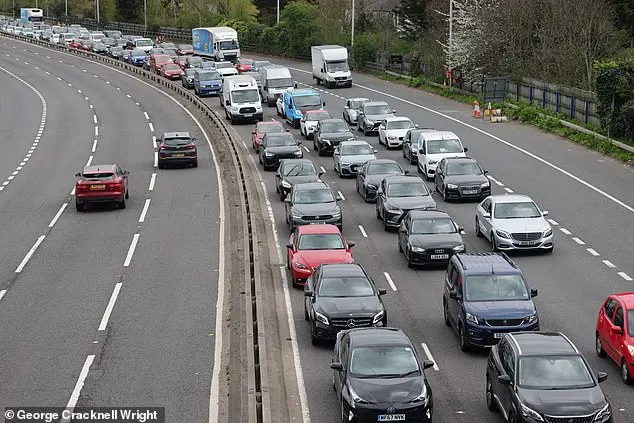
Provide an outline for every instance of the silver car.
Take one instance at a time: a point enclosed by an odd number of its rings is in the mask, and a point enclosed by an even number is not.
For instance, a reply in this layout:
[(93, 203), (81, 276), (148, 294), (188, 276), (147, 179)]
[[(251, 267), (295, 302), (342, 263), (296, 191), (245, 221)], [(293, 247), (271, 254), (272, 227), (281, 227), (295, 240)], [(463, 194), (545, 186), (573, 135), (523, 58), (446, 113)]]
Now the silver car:
[(367, 98), (351, 98), (346, 100), (346, 104), (342, 115), (343, 119), (350, 125), (353, 126), (357, 124), (358, 111), (361, 104), (370, 100)]
[(545, 218), (549, 213), (540, 209), (529, 196), (514, 194), (512, 195), (497, 195), (489, 196), (477, 206), (475, 220), (475, 230), (478, 237), (484, 237), (491, 241), (492, 251), (519, 250), (531, 249), (553, 252), (553, 230)]
[(349, 176), (353, 176), (357, 174), (358, 167), (364, 163), (370, 160), (376, 159), (376, 150), (366, 142), (361, 140), (356, 140), (354, 141), (344, 141), (339, 144), (333, 153), (334, 169), (339, 175), (339, 177)]

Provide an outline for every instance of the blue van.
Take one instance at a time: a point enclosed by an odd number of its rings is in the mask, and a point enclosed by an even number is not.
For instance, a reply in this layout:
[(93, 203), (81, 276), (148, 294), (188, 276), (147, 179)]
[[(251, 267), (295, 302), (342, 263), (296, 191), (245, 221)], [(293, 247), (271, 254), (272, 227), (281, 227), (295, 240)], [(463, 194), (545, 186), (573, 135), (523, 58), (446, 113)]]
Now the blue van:
[(222, 89), (222, 76), (214, 69), (197, 69), (194, 74), (194, 82), (193, 80), (195, 94), (200, 97), (202, 96), (214, 94), (219, 94)]
[(309, 110), (321, 110), (326, 104), (323, 100), (319, 92), (313, 89), (307, 88), (305, 89), (287, 89), (284, 93), (284, 113), (286, 121), (290, 123), (295, 128), (299, 128), (303, 113)]

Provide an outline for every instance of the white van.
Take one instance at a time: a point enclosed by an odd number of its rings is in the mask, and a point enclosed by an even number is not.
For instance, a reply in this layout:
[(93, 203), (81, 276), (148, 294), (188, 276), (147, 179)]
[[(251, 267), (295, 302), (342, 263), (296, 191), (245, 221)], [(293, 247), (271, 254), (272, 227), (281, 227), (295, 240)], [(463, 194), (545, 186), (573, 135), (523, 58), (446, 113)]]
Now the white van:
[(262, 101), (267, 103), (270, 107), (274, 105), (280, 94), (283, 94), (286, 89), (294, 87), (290, 71), (286, 66), (270, 65), (272, 66), (267, 66), (262, 69), (262, 84), (261, 88), (262, 92)]
[(88, 40), (92, 41), (90, 42), (100, 41), (107, 37), (105, 35), (104, 33), (95, 31), (96, 32), (91, 32), (88, 36)]
[(222, 92), (220, 96), (220, 101), (224, 108), (226, 117), (230, 120), (232, 124), (237, 121), (263, 121), (263, 111), (257, 83), (253, 77), (248, 75), (239, 75), (237, 76), (228, 76), (224, 78)]
[(136, 49), (140, 49), (146, 52), (149, 52), (153, 47), (154, 43), (151, 39), (147, 38), (139, 38), (135, 40), (134, 41), (134, 46)]
[(427, 179), (434, 179), (436, 168), (440, 160), (447, 157), (466, 157), (466, 152), (469, 150), (463, 146), (459, 138), (453, 132), (445, 131), (425, 131), (420, 134), (418, 142), (417, 165), (419, 173), (423, 173)]
[(59, 35), (59, 44), (65, 45), (69, 45), (77, 36), (75, 33), (67, 32), (68, 33), (63, 33)]

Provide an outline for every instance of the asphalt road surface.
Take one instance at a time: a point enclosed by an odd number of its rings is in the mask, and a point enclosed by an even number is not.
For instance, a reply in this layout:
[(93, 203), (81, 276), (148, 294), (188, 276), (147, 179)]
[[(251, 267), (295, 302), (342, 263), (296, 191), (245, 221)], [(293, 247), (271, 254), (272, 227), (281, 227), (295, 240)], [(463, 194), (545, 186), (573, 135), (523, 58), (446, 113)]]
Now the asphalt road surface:
[[(186, 421), (208, 421), (213, 356), (218, 269), (219, 200), (216, 172), (207, 143), (199, 142), (199, 168), (156, 170), (152, 138), (165, 131), (186, 130), (203, 139), (192, 119), (178, 105), (154, 89), (118, 72), (73, 56), (4, 38), (0, 40), (0, 65), (33, 86), (45, 99), (48, 111), (45, 128), (29, 161), (0, 193), (1, 244), (3, 253), (0, 310), (0, 406), (67, 406), (84, 365), (92, 364), (76, 406), (165, 406), (168, 421), (176, 421), (187, 415)], [(42, 113), (42, 103), (32, 90), (5, 72), (0, 72), (3, 142), (0, 177), (6, 180), (36, 137)], [(125, 210), (107, 206), (79, 214), (74, 207), (74, 176), (89, 161), (93, 164), (116, 162), (130, 171), (130, 197)], [(26, 254), (36, 245), (33, 255)]]

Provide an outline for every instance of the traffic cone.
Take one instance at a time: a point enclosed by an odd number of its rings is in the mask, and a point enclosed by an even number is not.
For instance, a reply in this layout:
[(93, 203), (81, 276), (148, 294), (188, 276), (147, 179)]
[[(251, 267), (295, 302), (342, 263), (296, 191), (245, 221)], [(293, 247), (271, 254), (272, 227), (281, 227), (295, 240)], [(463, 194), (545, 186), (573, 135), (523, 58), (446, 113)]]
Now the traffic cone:
[(479, 102), (476, 100), (474, 100), (474, 107), (473, 118), (479, 119), (482, 117)]

